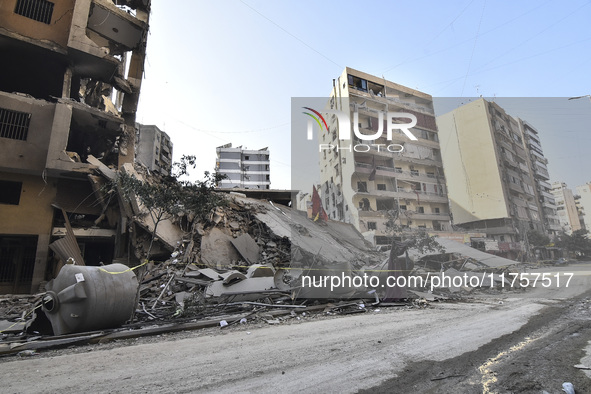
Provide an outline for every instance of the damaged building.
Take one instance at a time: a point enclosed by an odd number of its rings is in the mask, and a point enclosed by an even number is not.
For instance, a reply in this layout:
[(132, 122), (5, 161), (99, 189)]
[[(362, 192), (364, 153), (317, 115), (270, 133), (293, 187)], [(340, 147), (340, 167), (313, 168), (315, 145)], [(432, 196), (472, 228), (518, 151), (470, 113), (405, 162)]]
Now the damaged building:
[[(393, 234), (389, 225), (392, 218), (391, 212), (400, 212), (394, 224), (406, 230), (424, 229), (430, 232), (451, 231), (451, 220), (437, 128), (435, 120), (432, 97), (424, 93), (351, 68), (346, 68), (334, 82), (330, 100), (330, 108), (346, 112), (357, 126), (361, 134), (368, 135), (367, 139), (362, 140), (355, 135), (352, 141), (338, 139), (340, 126), (334, 115), (327, 119), (330, 132), (318, 134), (319, 143), (334, 146), (331, 150), (322, 150), (320, 154), (321, 187), (319, 191), (329, 218), (353, 224), (362, 233), (376, 245), (390, 245)], [(388, 139), (387, 120), (383, 120), (383, 113), (401, 112), (414, 115), (418, 121), (410, 130), (417, 140), (411, 140), (398, 129)], [(386, 149), (392, 144), (401, 144), (403, 151), (393, 151)], [(380, 130), (384, 131), (377, 139), (371, 140)], [(404, 121), (397, 118), (395, 124)]]
[(82, 259), (89, 265), (107, 264), (127, 253), (123, 246), (126, 228), (111, 195), (105, 192), (106, 179), (96, 175), (95, 169), (100, 168), (106, 173), (134, 160), (135, 118), (143, 74), (150, 7), (150, 0), (67, 0), (55, 2), (44, 0), (7, 0), (0, 3), (0, 45), (4, 60), (0, 78), (0, 218), (0, 293), (21, 293), (36, 292), (44, 281), (52, 278), (59, 266), (57, 257), (49, 245), (65, 236), (67, 227), (71, 226)]
[(487, 243), (486, 250), (506, 257), (515, 259), (528, 252), (524, 243), (526, 232), (533, 230), (553, 236), (560, 230), (554, 197), (551, 192), (547, 162), (542, 150), (537, 130), (528, 122), (510, 115), (496, 103), (481, 98), (436, 118), (441, 136), (450, 142), (442, 152), (448, 182), (450, 205), (455, 224), (469, 231), (477, 231), (485, 233), (488, 239), (496, 241)]

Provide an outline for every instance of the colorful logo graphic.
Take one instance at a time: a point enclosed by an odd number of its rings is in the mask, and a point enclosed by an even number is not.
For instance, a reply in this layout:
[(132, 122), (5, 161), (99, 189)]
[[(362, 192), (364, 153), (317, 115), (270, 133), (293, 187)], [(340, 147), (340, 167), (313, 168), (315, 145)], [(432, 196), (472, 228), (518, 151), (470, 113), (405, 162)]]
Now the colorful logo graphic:
[[(310, 111), (314, 113), (315, 115), (312, 114), (308, 112), (302, 112), (305, 114), (309, 116), (315, 120), (319, 126), (320, 130), (324, 129), (323, 128), (320, 122), (321, 119), (325, 127), (326, 131), (328, 131), (329, 130), (326, 122), (323, 116), (317, 111), (309, 107), (302, 107), (305, 109)], [(308, 140), (311, 140), (313, 136), (312, 133), (312, 128), (308, 126), (307, 136)]]

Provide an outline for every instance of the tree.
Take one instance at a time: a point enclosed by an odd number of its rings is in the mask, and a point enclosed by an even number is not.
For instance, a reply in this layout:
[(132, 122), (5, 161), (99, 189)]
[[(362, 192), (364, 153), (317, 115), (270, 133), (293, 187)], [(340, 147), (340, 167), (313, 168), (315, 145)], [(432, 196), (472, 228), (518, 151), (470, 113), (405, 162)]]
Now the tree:
[(556, 243), (559, 247), (566, 249), (570, 254), (573, 254), (578, 257), (586, 257), (591, 256), (591, 239), (587, 238), (588, 231), (584, 229), (574, 231), (571, 235), (564, 233), (560, 234), (559, 239)]
[(224, 204), (225, 200), (222, 196), (214, 193), (214, 187), (220, 180), (224, 179), (226, 175), (204, 173), (204, 179), (193, 182), (182, 178), (189, 175), (188, 169), (196, 167), (195, 156), (183, 156), (180, 162), (174, 162), (171, 175), (161, 176), (153, 176), (145, 180), (139, 180), (135, 176), (119, 171), (116, 181), (123, 196), (132, 199), (138, 197), (154, 224), (151, 241), (147, 253), (146, 259), (149, 259), (154, 240), (156, 236), (158, 225), (164, 220), (170, 219), (183, 212), (193, 212), (196, 218), (201, 218), (217, 206)]
[(550, 238), (546, 235), (535, 230), (529, 230), (527, 234), (527, 238), (529, 243), (534, 246), (537, 247), (542, 247), (548, 245), (550, 242)]
[[(195, 156), (183, 156), (180, 162), (173, 164), (171, 175), (163, 176), (152, 176), (145, 180), (139, 180), (135, 176), (119, 171), (115, 181), (122, 196), (131, 199), (138, 198), (152, 220), (154, 224), (148, 249), (144, 261), (149, 261), (152, 248), (157, 232), (158, 225), (164, 220), (169, 219), (183, 212), (193, 212), (196, 219), (202, 218), (214, 208), (225, 203), (225, 199), (214, 191), (215, 184), (225, 178), (225, 175), (204, 173), (204, 179), (194, 182), (181, 178), (189, 175), (188, 168), (195, 168)], [(136, 297), (136, 309), (139, 302), (140, 285), (138, 286)], [(145, 269), (138, 280), (140, 284), (145, 276)]]

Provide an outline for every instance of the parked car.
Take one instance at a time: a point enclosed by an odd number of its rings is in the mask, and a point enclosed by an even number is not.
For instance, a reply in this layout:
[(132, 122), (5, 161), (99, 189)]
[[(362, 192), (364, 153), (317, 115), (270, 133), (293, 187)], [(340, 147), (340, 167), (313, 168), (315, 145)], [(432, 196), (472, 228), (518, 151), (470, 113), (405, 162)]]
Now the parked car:
[(569, 261), (568, 260), (568, 259), (562, 257), (560, 258), (553, 263), (556, 265), (567, 265)]

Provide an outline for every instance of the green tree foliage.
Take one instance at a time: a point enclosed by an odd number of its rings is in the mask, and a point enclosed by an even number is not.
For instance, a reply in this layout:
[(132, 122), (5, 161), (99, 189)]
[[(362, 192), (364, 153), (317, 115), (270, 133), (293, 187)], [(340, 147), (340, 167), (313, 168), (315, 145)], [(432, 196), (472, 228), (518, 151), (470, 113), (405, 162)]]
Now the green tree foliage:
[(588, 230), (582, 229), (573, 232), (571, 236), (565, 233), (560, 234), (559, 239), (556, 243), (560, 247), (566, 249), (569, 253), (573, 254), (579, 257), (591, 257), (591, 239), (587, 238)]
[(204, 172), (204, 180), (192, 181), (181, 178), (189, 176), (188, 170), (195, 167), (195, 156), (183, 156), (180, 162), (174, 163), (170, 176), (152, 176), (145, 180), (139, 180), (135, 176), (119, 171), (116, 181), (123, 196), (130, 199), (137, 197), (153, 221), (154, 225), (151, 243), (146, 255), (148, 259), (156, 235), (158, 224), (181, 213), (193, 213), (196, 219), (202, 218), (214, 208), (225, 203), (223, 196), (214, 192), (215, 185), (226, 176)]
[(527, 237), (529, 243), (534, 246), (539, 247), (545, 246), (549, 244), (550, 242), (550, 238), (546, 235), (535, 230), (530, 230), (527, 234), (528, 239)]

